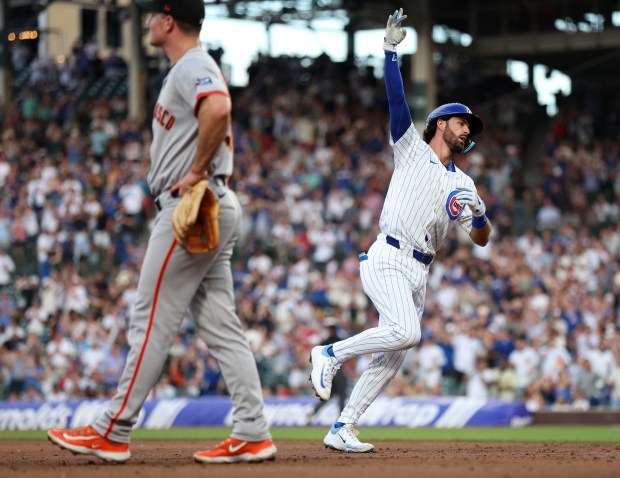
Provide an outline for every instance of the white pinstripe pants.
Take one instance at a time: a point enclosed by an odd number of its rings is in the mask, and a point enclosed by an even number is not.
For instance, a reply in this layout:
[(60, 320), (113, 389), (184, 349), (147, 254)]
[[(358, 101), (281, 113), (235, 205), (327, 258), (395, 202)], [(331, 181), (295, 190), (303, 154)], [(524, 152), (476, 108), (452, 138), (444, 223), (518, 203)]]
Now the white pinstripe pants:
[(377, 327), (366, 330), (354, 336), (334, 344), (333, 349), (335, 357), (342, 362), (367, 353), (372, 353), (372, 361), (356, 383), (349, 400), (338, 421), (355, 424), (370, 405), (395, 375), (403, 363), (407, 350), (419, 343), (421, 336), (420, 320), (423, 312), (426, 284), (429, 268), (412, 257), (410, 248), (403, 247), (398, 249), (386, 243), (384, 234), (380, 234), (368, 251), (368, 258), (360, 263), (361, 280), (365, 293), (369, 296), (379, 313), (379, 323)]

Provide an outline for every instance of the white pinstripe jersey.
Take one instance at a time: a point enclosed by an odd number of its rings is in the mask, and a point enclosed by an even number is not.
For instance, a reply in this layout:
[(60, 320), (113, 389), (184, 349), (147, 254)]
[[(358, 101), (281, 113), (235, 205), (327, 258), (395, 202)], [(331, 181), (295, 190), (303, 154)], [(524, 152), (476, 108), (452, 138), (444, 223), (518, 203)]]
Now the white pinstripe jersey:
[(457, 222), (468, 234), (471, 230), (472, 213), (468, 208), (461, 208), (454, 199), (457, 186), (476, 190), (473, 180), (457, 167), (451, 172), (443, 166), (434, 152), (423, 140), (412, 123), (403, 136), (393, 145), (394, 153), (394, 170), (384, 203), (380, 219), (380, 228), (382, 232), (412, 246), (421, 252), (434, 255), (440, 250), (451, 227)]
[[(169, 188), (188, 173), (195, 159), (198, 133), (197, 108), (201, 99), (212, 94), (220, 94), (229, 96), (227, 85), (215, 60), (206, 52), (199, 48), (194, 48), (187, 51), (173, 66), (165, 78), (153, 114), (153, 140), (150, 151), (151, 165), (147, 179), (152, 194), (157, 195)], [(210, 166), (209, 175), (231, 175), (233, 171), (232, 148), (223, 143), (215, 154)], [(231, 138), (230, 125), (227, 135)]]

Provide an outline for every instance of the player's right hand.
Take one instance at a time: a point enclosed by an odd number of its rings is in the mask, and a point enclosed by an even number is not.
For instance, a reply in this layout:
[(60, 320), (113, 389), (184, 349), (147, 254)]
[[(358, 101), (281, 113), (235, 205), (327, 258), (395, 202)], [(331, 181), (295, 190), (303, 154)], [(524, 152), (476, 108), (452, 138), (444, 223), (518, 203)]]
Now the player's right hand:
[(176, 196), (182, 197), (189, 188), (192, 187), (198, 183), (203, 179), (205, 179), (205, 175), (197, 173), (192, 170), (191, 171), (178, 181), (178, 182), (171, 186), (169, 192), (174, 195), (176, 191)]
[(402, 42), (406, 35), (406, 30), (401, 25), (402, 21), (407, 18), (407, 15), (403, 15), (403, 9), (401, 8), (390, 15), (387, 22), (384, 40), (384, 50), (392, 51), (396, 51), (396, 46), (401, 42)]
[(456, 189), (460, 192), (458, 192), (455, 197), (456, 201), (463, 206), (465, 205), (469, 206), (472, 212), (473, 216), (478, 217), (485, 215), (486, 211), (486, 207), (484, 201), (473, 191), (467, 188), (462, 188), (460, 187)]

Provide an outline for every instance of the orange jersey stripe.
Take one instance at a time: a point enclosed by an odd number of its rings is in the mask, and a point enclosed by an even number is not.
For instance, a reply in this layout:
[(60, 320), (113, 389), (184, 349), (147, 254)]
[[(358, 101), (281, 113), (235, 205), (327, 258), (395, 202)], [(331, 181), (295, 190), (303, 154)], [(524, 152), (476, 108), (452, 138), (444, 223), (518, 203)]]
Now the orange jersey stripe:
[(200, 104), (201, 100), (211, 95), (216, 94), (228, 97), (228, 93), (227, 93), (223, 91), (222, 91), (217, 90), (213, 91), (201, 93), (196, 97), (193, 109), (193, 113), (195, 117), (196, 116), (198, 112), (198, 108)]

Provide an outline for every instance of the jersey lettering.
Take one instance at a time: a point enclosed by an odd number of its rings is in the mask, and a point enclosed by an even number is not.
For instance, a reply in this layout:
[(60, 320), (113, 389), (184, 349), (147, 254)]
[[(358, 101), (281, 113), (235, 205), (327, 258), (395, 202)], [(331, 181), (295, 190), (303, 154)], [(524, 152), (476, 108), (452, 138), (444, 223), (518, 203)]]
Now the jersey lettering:
[(165, 130), (170, 130), (174, 124), (176, 119), (174, 115), (170, 114), (170, 112), (163, 107), (160, 103), (156, 103), (154, 111), (154, 117), (155, 121), (161, 125)]

